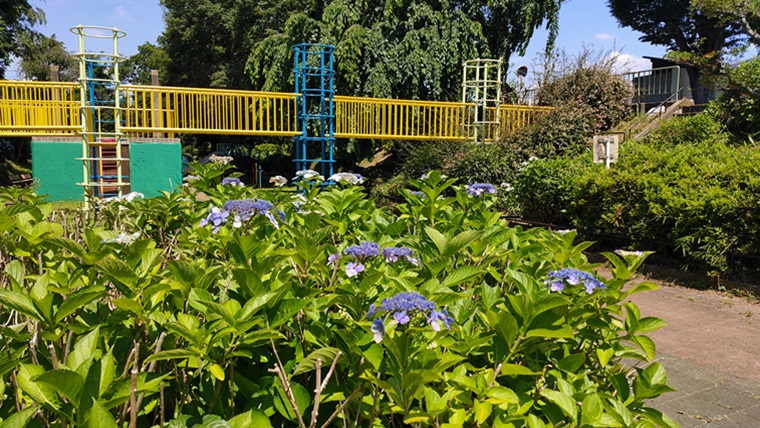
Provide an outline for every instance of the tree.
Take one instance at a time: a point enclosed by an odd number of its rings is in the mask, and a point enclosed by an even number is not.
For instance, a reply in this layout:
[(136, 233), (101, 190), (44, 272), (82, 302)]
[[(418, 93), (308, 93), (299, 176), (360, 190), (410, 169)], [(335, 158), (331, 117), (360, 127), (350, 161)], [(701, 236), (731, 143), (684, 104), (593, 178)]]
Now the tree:
[(159, 79), (164, 80), (164, 76), (169, 62), (169, 58), (165, 50), (161, 47), (148, 42), (138, 46), (138, 53), (129, 57), (120, 70), (121, 78), (122, 81), (137, 85), (151, 85), (151, 70), (159, 70)]
[(59, 69), (59, 81), (74, 81), (79, 75), (78, 66), (76, 58), (67, 52), (65, 46), (61, 41), (57, 40), (55, 35), (48, 37), (42, 34), (34, 32), (28, 32), (20, 36), (21, 46), (17, 54), (19, 56), (21, 73), (25, 79), (32, 80), (47, 81), (51, 80), (50, 71), (50, 65), (57, 65)]
[(692, 8), (690, 0), (607, 0), (612, 14), (622, 26), (631, 28), (642, 33), (641, 41), (664, 46), (673, 51), (707, 54), (718, 52), (726, 48), (731, 48), (742, 42), (743, 38), (737, 26), (706, 14), (698, 8)]
[(553, 44), (561, 0), (517, 1), (502, 0), (480, 1), (406, 0), (389, 2), (377, 0), (362, 1), (350, 0), (335, 0), (324, 6), (317, 2), (308, 10), (291, 15), (282, 30), (257, 42), (248, 60), (248, 69), (255, 86), (271, 90), (288, 90), (292, 65), (291, 45), (302, 42), (335, 44), (338, 92), (347, 95), (425, 99), (460, 99), (461, 65), (466, 60), (477, 58), (501, 58), (506, 65), (512, 52), (523, 52), (535, 29), (546, 23), (550, 29), (549, 46)]
[(166, 65), (165, 82), (171, 85), (183, 86), (246, 89), (252, 88), (251, 80), (245, 75), (245, 63), (255, 42), (283, 28), (286, 20), (291, 12), (305, 10), (311, 2), (266, 0), (160, 0), (164, 8), (165, 31), (159, 38), (159, 45), (165, 50), (168, 60)]
[(37, 24), (44, 23), (44, 14), (41, 9), (33, 7), (30, 5), (28, 0), (3, 0), (0, 4), (0, 79), (4, 79), (6, 70), (11, 62), (11, 57), (18, 54), (22, 46), (20, 42), (21, 37), (30, 33), (34, 33), (33, 26)]

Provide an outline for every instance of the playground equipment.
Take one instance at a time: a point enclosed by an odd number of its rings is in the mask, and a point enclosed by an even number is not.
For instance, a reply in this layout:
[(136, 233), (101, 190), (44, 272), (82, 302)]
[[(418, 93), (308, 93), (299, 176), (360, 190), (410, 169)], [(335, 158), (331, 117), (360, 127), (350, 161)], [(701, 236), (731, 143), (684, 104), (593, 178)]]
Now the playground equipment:
[[(333, 174), (333, 152), (336, 139), (446, 140), (488, 142), (528, 125), (552, 108), (501, 104), (501, 65), (499, 60), (479, 59), (465, 62), (463, 72), (462, 102), (446, 102), (353, 97), (334, 95), (333, 46), (317, 44), (301, 44), (294, 46), (295, 93), (289, 93), (131, 85), (119, 83), (119, 63), (124, 59), (118, 52), (118, 41), (126, 35), (118, 29), (80, 25), (71, 29), (79, 38), (79, 83), (0, 81), (0, 136), (32, 136), (45, 141), (33, 141), (33, 164), (44, 163), (45, 167), (35, 168), (35, 178), (44, 181), (42, 176), (51, 163), (67, 160), (71, 149), (61, 150), (67, 137), (81, 140), (80, 160), (83, 180), (78, 184), (89, 194), (100, 196), (120, 196), (128, 190), (151, 193), (177, 186), (181, 172), (181, 148), (174, 136), (179, 133), (295, 137), (295, 161), (297, 169), (307, 169), (316, 164), (326, 178)], [(92, 52), (85, 43), (92, 39), (109, 41), (112, 53)], [(165, 182), (151, 187), (149, 183), (160, 179)], [(51, 172), (44, 179), (54, 182)]]

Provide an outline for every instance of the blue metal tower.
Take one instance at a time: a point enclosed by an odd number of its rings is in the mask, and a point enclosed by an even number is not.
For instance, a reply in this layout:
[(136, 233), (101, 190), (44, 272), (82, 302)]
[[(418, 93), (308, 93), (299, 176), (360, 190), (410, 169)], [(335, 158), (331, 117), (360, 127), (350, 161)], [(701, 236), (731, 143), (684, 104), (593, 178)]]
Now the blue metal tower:
[(312, 164), (319, 164), (318, 172), (326, 178), (332, 176), (334, 163), (333, 154), (335, 134), (334, 77), (333, 58), (334, 46), (322, 44), (313, 44), (302, 43), (293, 46), (294, 58), (295, 92), (301, 95), (298, 99), (297, 110), (297, 126), (302, 135), (295, 137), (295, 160), (297, 171), (309, 169)]

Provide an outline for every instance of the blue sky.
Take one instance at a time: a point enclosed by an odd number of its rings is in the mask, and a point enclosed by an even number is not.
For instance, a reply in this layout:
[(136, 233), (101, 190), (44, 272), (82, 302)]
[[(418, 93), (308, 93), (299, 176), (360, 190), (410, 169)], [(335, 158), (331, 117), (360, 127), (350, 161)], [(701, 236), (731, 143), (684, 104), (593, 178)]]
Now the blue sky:
[[(42, 8), (47, 16), (47, 24), (39, 29), (46, 35), (54, 34), (72, 51), (76, 49), (77, 43), (76, 36), (69, 32), (69, 28), (78, 24), (115, 27), (125, 31), (128, 35), (120, 41), (120, 52), (129, 56), (137, 52), (137, 47), (146, 42), (154, 42), (163, 29), (162, 9), (158, 0), (31, 0), (32, 4)], [(559, 37), (556, 44), (570, 54), (579, 52), (584, 44), (598, 50), (622, 52), (621, 61), (628, 62), (630, 71), (646, 68), (646, 63), (641, 61), (641, 56), (662, 56), (665, 52), (664, 47), (654, 46), (637, 41), (640, 34), (624, 28), (619, 28), (617, 22), (609, 13), (605, 0), (571, 0), (563, 4), (561, 9)], [(545, 30), (536, 31), (524, 59), (513, 56), (512, 61), (515, 67), (522, 65), (531, 66), (536, 54), (543, 51), (547, 35)]]

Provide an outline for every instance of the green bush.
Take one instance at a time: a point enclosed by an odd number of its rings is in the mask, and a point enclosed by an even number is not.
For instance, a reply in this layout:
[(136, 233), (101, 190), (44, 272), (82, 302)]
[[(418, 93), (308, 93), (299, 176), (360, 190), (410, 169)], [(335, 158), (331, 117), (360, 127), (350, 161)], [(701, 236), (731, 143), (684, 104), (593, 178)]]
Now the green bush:
[(738, 265), (732, 265), (731, 259), (736, 256), (754, 258), (760, 256), (760, 152), (753, 146), (733, 146), (710, 138), (707, 142), (664, 146), (629, 142), (621, 146), (620, 160), (608, 172), (602, 165), (592, 165), (590, 157), (581, 156), (570, 159), (553, 159), (534, 162), (521, 175), (516, 186), (517, 198), (523, 203), (526, 219), (535, 214), (542, 221), (569, 223), (590, 235), (600, 237), (609, 236), (618, 237), (639, 248), (658, 249), (671, 253), (675, 249), (685, 265), (716, 272), (735, 272)]
[(412, 142), (406, 141), (396, 143), (394, 150), (398, 155), (403, 160), (399, 169), (399, 173), (408, 179), (418, 178), (422, 175), (432, 170), (441, 170), (444, 166), (446, 161), (451, 158), (458, 155), (461, 151), (467, 149), (467, 144), (459, 141), (416, 141)]
[(646, 140), (648, 143), (665, 146), (678, 144), (715, 143), (725, 143), (729, 141), (729, 135), (724, 124), (713, 114), (706, 112), (690, 116), (674, 117), (663, 123), (660, 128), (647, 135)]
[[(625, 285), (646, 254), (607, 254), (612, 278), (601, 281), (583, 253), (590, 243), (574, 244), (575, 234), (507, 227), (489, 194), (474, 196), (436, 171), (407, 185), (420, 193), (407, 192), (394, 211), (377, 207), (360, 186), (338, 185), (322, 190), (317, 179), (301, 184), (306, 193), (295, 195), (219, 184), (225, 168), (212, 164), (192, 169), (199, 178), (176, 193), (153, 198), (104, 202), (88, 216), (64, 219), (28, 190), (0, 191), (0, 269), (3, 273), (0, 291), (0, 424), (15, 427), (228, 426), (232, 428), (299, 426), (502, 426), (546, 428), (560, 426), (678, 426), (646, 403), (671, 389), (648, 333), (665, 325), (661, 319), (643, 316), (628, 296), (657, 287), (650, 283)], [(209, 202), (195, 201), (191, 185), (208, 196)], [(623, 359), (640, 362), (635, 368), (622, 365)]]

